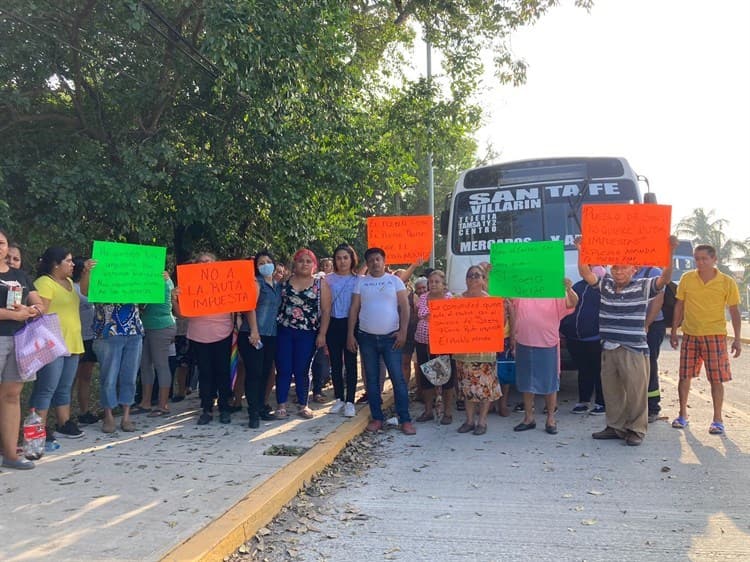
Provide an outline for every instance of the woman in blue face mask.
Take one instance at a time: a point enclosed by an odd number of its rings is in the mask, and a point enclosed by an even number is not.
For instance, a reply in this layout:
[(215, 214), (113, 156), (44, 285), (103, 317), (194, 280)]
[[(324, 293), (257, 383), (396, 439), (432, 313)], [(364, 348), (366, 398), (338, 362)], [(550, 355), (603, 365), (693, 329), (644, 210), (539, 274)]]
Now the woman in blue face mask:
[(281, 287), (273, 278), (275, 263), (270, 253), (264, 250), (257, 253), (254, 258), (258, 299), (255, 310), (243, 313), (243, 318), (238, 337), (238, 350), (245, 366), (245, 394), (248, 405), (249, 421), (249, 428), (259, 428), (259, 419), (268, 420), (276, 419), (270, 408), (266, 406), (267, 384), (273, 372), (273, 364), (276, 348), (276, 317), (281, 301)]

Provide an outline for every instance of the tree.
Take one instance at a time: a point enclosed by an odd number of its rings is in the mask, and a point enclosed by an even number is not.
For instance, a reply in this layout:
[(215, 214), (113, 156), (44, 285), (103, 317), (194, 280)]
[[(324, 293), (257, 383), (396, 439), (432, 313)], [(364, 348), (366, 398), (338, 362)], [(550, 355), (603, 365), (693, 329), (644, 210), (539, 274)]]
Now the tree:
[(748, 250), (746, 243), (729, 239), (724, 231), (728, 224), (726, 220), (715, 217), (715, 210), (706, 211), (702, 208), (696, 208), (691, 215), (680, 220), (676, 228), (677, 234), (689, 237), (694, 245), (701, 244), (708, 244), (716, 248), (719, 269), (728, 274), (733, 274), (727, 264), (735, 262), (737, 253), (747, 254)]
[[(471, 165), (476, 147), (471, 137), (479, 126), (481, 113), (472, 98), (477, 90), (481, 47), (494, 47), (501, 80), (522, 81), (526, 68), (512, 57), (506, 45), (511, 31), (533, 22), (557, 3), (552, 0), (477, 1), (391, 0), (268, 0), (261, 2), (230, 0), (125, 0), (119, 3), (90, 0), (6, 0), (0, 8), (0, 132), (0, 206), (8, 205), (7, 226), (28, 245), (32, 254), (55, 242), (84, 252), (93, 238), (168, 245), (180, 261), (195, 249), (210, 248), (225, 256), (238, 256), (267, 245), (286, 256), (302, 243), (330, 249), (340, 240), (362, 241), (365, 215), (392, 213), (399, 204), (406, 213), (425, 209), (417, 188), (424, 185), (426, 153), (435, 153), (439, 184), (452, 185), (458, 170)], [(446, 90), (401, 76), (403, 47), (414, 40), (413, 23), (421, 26), (433, 44), (444, 51)]]

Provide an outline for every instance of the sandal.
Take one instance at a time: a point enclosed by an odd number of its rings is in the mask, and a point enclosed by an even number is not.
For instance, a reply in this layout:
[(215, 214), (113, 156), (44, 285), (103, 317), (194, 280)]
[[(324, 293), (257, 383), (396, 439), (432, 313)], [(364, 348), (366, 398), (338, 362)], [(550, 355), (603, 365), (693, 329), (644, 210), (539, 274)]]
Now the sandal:
[(274, 414), (277, 419), (284, 419), (289, 417), (289, 415), (286, 409), (287, 408), (277, 408), (274, 413)]
[(709, 429), (709, 434), (716, 435), (720, 435), (724, 434), (724, 427), (723, 422), (713, 421), (710, 426)]
[(465, 422), (457, 429), (458, 433), (467, 433), (475, 430), (475, 425), (471, 423), (467, 422)]
[(483, 435), (486, 433), (487, 429), (487, 425), (483, 424), (477, 424), (473, 431), (473, 435), (480, 436), (478, 435)]
[(689, 425), (689, 421), (681, 416), (676, 417), (672, 422), (672, 427), (678, 429), (684, 429)]
[(130, 412), (131, 415), (136, 415), (153, 412), (151, 411), (153, 410), (149, 408), (145, 408), (139, 405), (133, 407), (131, 407)]
[(415, 421), (420, 423), (434, 420), (434, 413), (429, 413), (424, 412), (418, 417), (417, 417)]
[(298, 414), (301, 417), (305, 419), (311, 419), (315, 416), (314, 415), (312, 411), (309, 407), (306, 406), (299, 409)]
[(158, 408), (156, 408), (151, 410), (151, 412), (146, 416), (150, 418), (158, 417), (166, 415), (167, 415), (171, 412), (169, 410)]
[(317, 403), (323, 404), (328, 402), (328, 399), (322, 394), (317, 394), (313, 396), (313, 401)]

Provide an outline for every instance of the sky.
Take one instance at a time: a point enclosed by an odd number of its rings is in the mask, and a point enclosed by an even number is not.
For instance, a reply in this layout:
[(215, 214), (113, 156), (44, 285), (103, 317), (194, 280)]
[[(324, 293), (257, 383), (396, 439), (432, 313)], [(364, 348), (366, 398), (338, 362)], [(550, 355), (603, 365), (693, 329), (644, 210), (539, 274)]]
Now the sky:
[(562, 0), (562, 6), (553, 9), (532, 27), (517, 32), (511, 39), (514, 54), (528, 62), (527, 83), (518, 87), (495, 85), (488, 74), (481, 103), (486, 109), (486, 124), (477, 135), (481, 145), (491, 142), (502, 161), (550, 156), (624, 156), (638, 174), (646, 175), (659, 203), (672, 205), (673, 225), (699, 207), (715, 210), (715, 216), (730, 221), (726, 231), (730, 239), (750, 239), (750, 174), (745, 169), (750, 161), (750, 0), (718, 0), (710, 3), (694, 0), (596, 0), (591, 12), (573, 6), (572, 0)]

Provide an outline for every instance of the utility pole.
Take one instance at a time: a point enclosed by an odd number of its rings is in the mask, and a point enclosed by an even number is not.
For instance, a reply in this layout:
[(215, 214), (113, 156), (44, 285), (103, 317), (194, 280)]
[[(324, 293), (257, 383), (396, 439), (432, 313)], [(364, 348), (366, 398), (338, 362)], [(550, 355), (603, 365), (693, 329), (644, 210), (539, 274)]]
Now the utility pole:
[[(428, 123), (428, 148), (427, 161), (428, 183), (428, 199), (429, 215), (433, 218), (432, 251), (430, 257), (429, 264), (430, 268), (435, 268), (435, 245), (434, 222), (435, 213), (434, 190), (433, 155), (431, 151), (431, 127)], [(428, 85), (430, 87), (432, 82), (431, 59), (431, 44), (428, 36), (425, 41), (426, 43), (426, 70)]]

